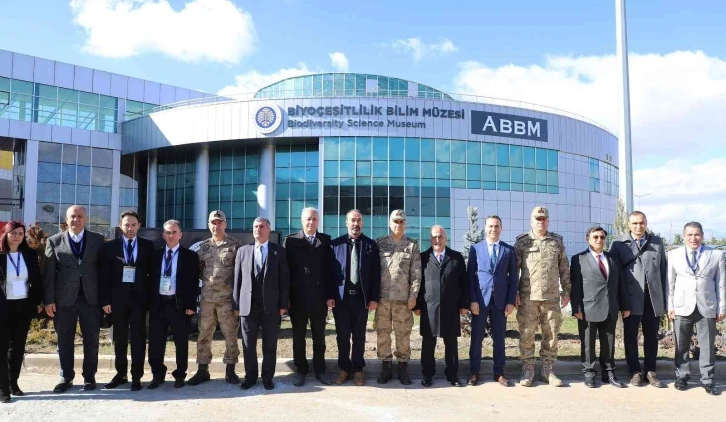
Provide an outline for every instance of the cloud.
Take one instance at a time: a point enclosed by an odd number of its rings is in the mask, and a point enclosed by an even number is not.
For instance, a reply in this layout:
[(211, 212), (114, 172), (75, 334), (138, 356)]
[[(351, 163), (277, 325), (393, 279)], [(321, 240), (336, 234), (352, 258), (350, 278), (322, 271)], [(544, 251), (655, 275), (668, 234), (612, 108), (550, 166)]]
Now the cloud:
[[(695, 219), (726, 237), (726, 224), (723, 220), (723, 203), (718, 201), (726, 195), (726, 178), (723, 172), (726, 167), (726, 113), (726, 61), (699, 51), (678, 51), (665, 54), (630, 54), (631, 119), (634, 171), (634, 193), (641, 195), (650, 194), (634, 201), (647, 215), (651, 227), (667, 236), (673, 223), (673, 234), (680, 232), (684, 223)], [(578, 57), (556, 56), (547, 57), (543, 65), (524, 66), (512, 64), (494, 68), (477, 61), (463, 62), (454, 80), (455, 92), (529, 102), (562, 109), (588, 117), (604, 125), (614, 133), (618, 133), (617, 61), (615, 55)], [(486, 100), (495, 103), (504, 102), (499, 100)], [(527, 104), (514, 104), (526, 108)]]
[(167, 0), (70, 0), (75, 25), (83, 27), (86, 37), (82, 50), (90, 54), (113, 58), (127, 58), (146, 53), (160, 53), (182, 61), (206, 61), (226, 63), (239, 63), (242, 58), (251, 54), (255, 49), (257, 38), (252, 16), (228, 0), (188, 0), (180, 11), (174, 10)]
[(224, 96), (239, 98), (250, 98), (261, 88), (284, 79), (292, 77), (310, 74), (314, 72), (309, 70), (305, 64), (301, 62), (298, 67), (281, 69), (275, 72), (267, 74), (260, 73), (259, 71), (254, 70), (235, 76), (235, 84), (226, 86), (219, 90), (218, 94)]
[(348, 60), (344, 53), (340, 52), (334, 52), (329, 54), (331, 62), (332, 67), (341, 72), (348, 72), (349, 64)]
[(452, 41), (447, 38), (440, 38), (438, 43), (425, 44), (420, 38), (416, 37), (395, 40), (388, 45), (397, 53), (407, 54), (411, 54), (415, 62), (420, 61), (424, 59), (437, 57), (449, 53), (457, 52), (458, 48), (454, 45)]

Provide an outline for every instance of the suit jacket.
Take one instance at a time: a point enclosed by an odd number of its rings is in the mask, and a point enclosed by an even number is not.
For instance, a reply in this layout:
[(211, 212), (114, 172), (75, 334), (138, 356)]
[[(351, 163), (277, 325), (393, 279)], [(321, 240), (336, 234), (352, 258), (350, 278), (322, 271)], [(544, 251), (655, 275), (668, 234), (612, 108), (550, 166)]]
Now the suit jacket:
[[(288, 264), (284, 248), (271, 242), (267, 242), (268, 249), (263, 278), (263, 287), (262, 291), (264, 311), (269, 315), (279, 315), (279, 309), (289, 309), (290, 284)], [(234, 309), (239, 311), (239, 315), (243, 317), (250, 315), (252, 303), (252, 292), (254, 256), (254, 243), (238, 247), (235, 264), (233, 298), (234, 302)]]
[[(380, 298), (380, 283), (381, 273), (379, 249), (375, 241), (362, 234), (360, 236), (360, 245), (359, 278), (364, 298), (365, 305), (372, 301), (378, 302)], [(331, 267), (333, 284), (337, 288), (336, 297), (336, 302), (343, 300), (346, 281), (347, 264), (348, 256), (348, 233), (333, 240), (331, 244), (335, 259)]]
[(314, 244), (309, 243), (302, 229), (297, 233), (291, 234), (286, 237), (283, 244), (286, 252), (290, 275), (290, 309), (305, 312), (327, 312), (326, 300), (335, 298), (335, 287), (330, 276), (330, 268), (334, 259), (330, 245), (332, 237), (323, 233), (316, 233)]
[(61, 307), (72, 306), (76, 302), (81, 282), (86, 301), (92, 305), (99, 305), (99, 272), (102, 261), (100, 257), (100, 252), (105, 240), (103, 235), (84, 229), (84, 250), (83, 259), (80, 266), (72, 251), (67, 230), (56, 234), (48, 238), (45, 251), (46, 259), (43, 274), (44, 305), (55, 304)]
[(614, 241), (610, 247), (609, 253), (621, 264), (622, 274), (626, 283), (631, 305), (631, 314), (636, 315), (643, 315), (644, 299), (644, 294), (646, 283), (653, 308), (656, 316), (663, 316), (666, 312), (667, 260), (665, 248), (660, 237), (650, 234), (646, 234), (645, 239), (644, 249), (640, 257), (634, 259), (639, 250), (629, 231)]
[(608, 275), (607, 280), (603, 276), (595, 259), (588, 249), (572, 257), (570, 268), (571, 284), (572, 284), (571, 297), (572, 314), (583, 313), (583, 320), (590, 322), (602, 322), (609, 316), (617, 321), (619, 311), (630, 310), (629, 296), (627, 293), (624, 279), (621, 275), (620, 264), (608, 253), (604, 251), (608, 264)]
[(135, 260), (135, 283), (123, 283), (123, 269), (125, 265), (125, 254), (124, 249), (125, 237), (118, 238), (106, 243), (101, 252), (103, 265), (101, 269), (101, 276), (99, 285), (101, 306), (112, 305), (112, 311), (114, 306), (123, 306), (133, 304), (148, 308), (150, 304), (153, 266), (154, 245), (150, 240), (137, 236), (137, 256)]
[[(183, 246), (179, 246), (177, 258), (176, 279), (176, 299), (178, 310), (183, 311), (189, 309), (196, 312), (197, 306), (197, 298), (199, 294), (199, 259), (198, 254)], [(161, 296), (159, 293), (165, 247), (155, 250), (153, 256), (153, 267), (151, 277), (151, 295), (152, 305), (161, 302)]]
[(492, 294), (491, 299), (498, 310), (504, 310), (507, 304), (515, 305), (518, 286), (517, 256), (514, 248), (503, 241), (499, 241), (498, 257), (493, 274), (491, 270), (490, 257), (486, 240), (484, 240), (470, 248), (468, 263), (468, 274), (471, 301), (477, 301), (483, 310), (484, 306), (483, 291), (487, 282), (492, 280)]
[(468, 309), (470, 303), (468, 282), (465, 263), (462, 254), (447, 247), (444, 253), (444, 260), (439, 263), (431, 247), (420, 254), (422, 266), (422, 280), (418, 295), (416, 309), (421, 309), (420, 329), (421, 337), (446, 337), (460, 336), (461, 332), (460, 315), (459, 309)]
[[(42, 303), (42, 282), (37, 252), (30, 248), (20, 251), (28, 272), (28, 293), (27, 297), (28, 315), (32, 316), (36, 314), (36, 307)], [(6, 321), (8, 307), (7, 300), (7, 281), (8, 267), (14, 272), (13, 266), (9, 264), (8, 255), (4, 253), (0, 255), (0, 321)]]
[(698, 264), (698, 268), (695, 274), (686, 262), (686, 246), (672, 250), (668, 254), (668, 310), (673, 311), (680, 316), (690, 316), (696, 308), (703, 317), (710, 318), (715, 318), (720, 314), (726, 314), (726, 263), (723, 252), (704, 245)]

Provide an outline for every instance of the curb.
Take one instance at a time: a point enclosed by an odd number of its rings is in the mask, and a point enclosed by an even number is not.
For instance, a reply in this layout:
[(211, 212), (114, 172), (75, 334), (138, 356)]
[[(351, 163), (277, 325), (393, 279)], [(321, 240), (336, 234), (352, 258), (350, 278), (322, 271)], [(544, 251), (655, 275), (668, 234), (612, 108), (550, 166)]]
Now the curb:
[[(24, 367), (29, 368), (59, 368), (59, 363), (57, 355), (45, 354), (27, 354), (24, 360)], [(557, 361), (554, 366), (558, 374), (569, 378), (582, 376), (582, 366), (580, 362), (574, 361)], [(675, 379), (674, 361), (666, 360), (658, 360), (656, 366), (656, 371), (662, 379)], [(281, 358), (276, 360), (276, 374), (281, 375), (295, 373), (295, 367), (292, 359)], [(99, 355), (98, 366), (99, 371), (114, 371), (115, 356), (111, 355)], [(518, 377), (521, 371), (521, 362), (517, 360), (508, 360), (505, 364), (505, 373), (511, 378)], [(364, 372), (370, 375), (376, 375), (382, 370), (382, 362), (377, 359), (367, 359)], [(629, 380), (630, 376), (627, 369), (627, 363), (623, 360), (617, 360), (615, 373), (624, 380)], [(715, 367), (715, 378), (720, 379), (726, 379), (726, 361), (717, 361)], [(226, 365), (219, 359), (214, 359), (209, 366), (209, 371), (215, 373), (224, 373)], [(491, 359), (482, 360), (481, 370), (482, 378), (493, 374), (492, 368), (493, 364)], [(415, 377), (421, 373), (420, 360), (411, 360), (409, 364), (409, 373)], [(692, 380), (700, 379), (699, 363), (691, 361), (690, 364)], [(326, 359), (326, 364), (329, 373), (333, 374), (337, 372), (337, 359)], [(459, 360), (459, 372), (460, 376), (468, 373), (469, 360)], [(171, 369), (176, 368), (176, 360), (172, 357), (167, 357), (164, 364)], [(443, 377), (444, 361), (437, 360), (437, 376)], [(197, 368), (196, 360), (191, 359), (189, 363), (188, 373), (193, 374)], [(83, 357), (76, 354), (74, 367), (78, 368), (82, 367)], [(238, 374), (243, 373), (242, 358), (238, 366)], [(150, 367), (146, 361), (144, 370), (150, 373)], [(538, 360), (535, 368), (536, 374), (539, 370), (540, 364)]]

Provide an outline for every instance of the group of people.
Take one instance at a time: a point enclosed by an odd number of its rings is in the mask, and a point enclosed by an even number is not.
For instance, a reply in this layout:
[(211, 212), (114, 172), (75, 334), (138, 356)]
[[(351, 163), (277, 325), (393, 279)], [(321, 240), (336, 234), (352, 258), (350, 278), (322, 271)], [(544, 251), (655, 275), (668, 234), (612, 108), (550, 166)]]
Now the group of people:
[[(307, 207), (301, 214), (302, 230), (285, 237), (282, 245), (270, 242), (270, 221), (260, 216), (253, 220), (254, 243), (244, 245), (226, 233), (226, 216), (221, 210), (211, 211), (208, 220), (211, 237), (201, 243), (196, 253), (180, 245), (182, 226), (174, 219), (163, 223), (164, 248), (155, 249), (152, 242), (137, 235), (141, 220), (133, 210), (122, 213), (119, 226), (124, 236), (108, 242), (99, 234), (86, 230), (86, 210), (74, 204), (66, 212), (67, 229), (47, 239), (42, 273), (37, 253), (27, 244), (24, 224), (14, 220), (5, 226), (0, 242), (0, 402), (23, 394), (17, 383), (31, 319), (43, 310), (53, 319), (57, 337), (61, 379), (53, 391), (60, 394), (73, 386), (75, 326), (79, 323), (83, 341), (83, 390), (95, 390), (102, 311), (112, 321), (116, 374), (103, 388), (112, 389), (128, 382), (127, 350), (131, 348), (131, 391), (141, 391), (147, 340), (152, 378), (146, 388), (155, 389), (165, 382), (167, 371), (164, 360), (168, 329), (172, 330), (177, 366), (172, 373), (175, 388), (208, 382), (213, 334), (219, 324), (225, 339), (225, 380), (246, 390), (254, 386), (260, 376), (265, 390), (273, 389), (280, 318), (287, 312), (293, 328), (294, 386), (303, 386), (311, 369), (306, 354), (306, 336), (309, 325), (313, 347), (312, 371), (321, 384), (366, 384), (364, 352), (369, 311), (374, 311), (378, 358), (383, 362), (377, 383), (388, 383), (395, 374), (402, 385), (412, 384), (408, 368), (414, 315), (420, 316), (422, 386), (431, 387), (436, 370), (434, 353), (438, 336), (444, 340), (446, 382), (459, 387), (458, 341), (461, 315), (472, 313), (468, 385), (480, 383), (482, 343), (488, 325), (493, 342), (493, 380), (503, 386), (513, 385), (504, 374), (506, 319), (515, 311), (520, 333), (519, 348), (523, 364), (520, 385), (531, 386), (536, 379), (556, 387), (564, 384), (554, 371), (563, 309), (569, 302), (578, 321), (585, 386), (595, 387), (595, 340), (599, 338), (602, 382), (624, 388), (614, 373), (615, 326), (620, 312), (623, 319), (626, 357), (632, 385), (665, 386), (656, 375), (659, 322), (665, 312), (676, 324), (676, 389), (685, 390), (689, 376), (689, 355), (693, 325), (697, 327), (702, 385), (709, 394), (714, 394), (715, 324), (726, 317), (726, 263), (723, 253), (704, 245), (702, 225), (693, 221), (684, 227), (685, 246), (666, 253), (662, 240), (648, 231), (645, 214), (636, 211), (629, 216), (629, 231), (604, 250), (607, 233), (602, 227), (591, 228), (585, 235), (589, 248), (568, 260), (562, 236), (549, 231), (549, 210), (536, 206), (531, 215), (531, 230), (518, 236), (513, 246), (501, 241), (503, 222), (497, 215), (485, 218), (485, 239), (471, 247), (467, 259), (447, 246), (447, 231), (437, 224), (431, 228), (429, 249), (421, 252), (418, 242), (406, 235), (406, 213), (395, 209), (390, 216), (390, 235), (374, 240), (363, 234), (363, 215), (356, 209), (346, 214), (347, 233), (335, 239), (318, 231), (319, 211)], [(327, 313), (333, 310), (339, 359), (337, 377), (328, 376), (325, 360), (325, 329)], [(196, 313), (199, 296), (197, 372), (187, 380), (190, 317)], [(535, 331), (541, 330), (540, 373), (535, 377)], [(241, 331), (245, 378), (236, 375), (239, 352), (237, 332)], [(644, 339), (644, 371), (639, 364), (638, 332), (641, 325)], [(262, 342), (262, 367), (258, 369), (257, 338)]]

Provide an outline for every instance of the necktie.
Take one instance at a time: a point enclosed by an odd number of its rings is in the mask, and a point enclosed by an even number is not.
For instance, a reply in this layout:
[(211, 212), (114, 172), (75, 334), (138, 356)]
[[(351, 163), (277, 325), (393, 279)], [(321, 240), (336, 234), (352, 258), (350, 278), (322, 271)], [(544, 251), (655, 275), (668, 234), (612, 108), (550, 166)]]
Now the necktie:
[(606, 268), (602, 260), (602, 255), (598, 255), (598, 262), (600, 270), (604, 278), (607, 280), (608, 277)]
[(443, 254), (441, 253), (439, 254), (437, 254), (437, 259), (439, 263), (442, 263), (443, 261)]
[(127, 264), (133, 266), (135, 262), (133, 255), (133, 245), (132, 240), (128, 240), (126, 251), (127, 251)]
[(256, 275), (260, 273), (262, 270), (263, 265), (262, 254), (262, 245), (258, 245), (257, 247), (256, 245), (257, 252), (255, 258), (255, 265)]
[(309, 236), (308, 239), (308, 243), (309, 241), (310, 245), (313, 245), (314, 243), (315, 237), (313, 236)]
[(695, 251), (691, 251), (691, 257), (692, 255), (691, 262), (691, 268), (692, 268), (694, 273), (697, 272), (698, 268), (697, 253), (697, 251), (693, 250)]
[(493, 243), (492, 248), (492, 254), (490, 257), (490, 271), (493, 273), (496, 266), (497, 260), (497, 253), (498, 245)]
[(172, 255), (172, 251), (170, 248), (167, 253), (166, 262), (166, 264), (164, 270), (164, 276), (169, 277), (171, 276), (171, 267)]
[(359, 282), (359, 261), (358, 246), (357, 242), (353, 242), (351, 253), (351, 258), (350, 279), (352, 284), (355, 285)]

